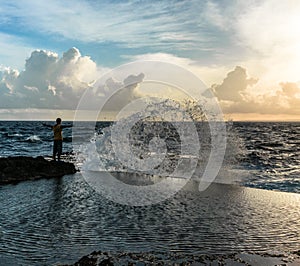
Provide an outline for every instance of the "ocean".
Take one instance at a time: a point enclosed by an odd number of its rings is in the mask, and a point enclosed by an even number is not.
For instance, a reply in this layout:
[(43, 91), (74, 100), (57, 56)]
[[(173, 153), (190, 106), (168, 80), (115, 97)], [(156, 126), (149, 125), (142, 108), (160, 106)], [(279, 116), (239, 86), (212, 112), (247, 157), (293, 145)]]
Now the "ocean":
[[(227, 149), (232, 160), (230, 168), (243, 172), (244, 177), (247, 170), (246, 179), (236, 179), (241, 185), (251, 187), (282, 191), (300, 193), (300, 122), (234, 122), (229, 125)], [(52, 155), (52, 130), (42, 125), (47, 122), (50, 126), (52, 122), (36, 121), (0, 121), (0, 157), (19, 156), (42, 156), (50, 159)], [(81, 141), (89, 139), (94, 136), (84, 129), (86, 128), (95, 127), (95, 134), (105, 128), (109, 128), (112, 122), (97, 122), (97, 124), (86, 122), (82, 122), (82, 129), (80, 139), (76, 139), (76, 144), (72, 143), (72, 137), (77, 137), (72, 135), (72, 128), (68, 128), (64, 129), (64, 144), (63, 153), (67, 158), (72, 160), (72, 154), (76, 145), (80, 145)], [(106, 160), (105, 155), (109, 154), (104, 148), (105, 154), (101, 154), (102, 158)], [(66, 124), (71, 124), (71, 122), (63, 122)]]
[[(203, 192), (197, 189), (197, 179), (203, 172), (203, 164), (207, 163), (210, 139), (204, 134), (199, 134), (200, 154), (197, 158), (198, 164), (191, 180), (176, 194), (152, 205), (138, 206), (123, 205), (108, 198), (97, 192), (82, 173), (95, 170), (101, 173), (114, 172), (116, 178), (130, 183), (132, 179), (137, 178), (134, 165), (124, 167), (113, 151), (111, 130), (113, 122), (83, 122), (76, 125), (76, 131), (71, 128), (64, 128), (63, 159), (73, 161), (81, 172), (64, 178), (23, 182), (15, 185), (0, 186), (0, 265), (53, 265), (61, 263), (73, 263), (82, 256), (96, 250), (131, 251), (157, 251), (178, 252), (192, 254), (238, 252), (272, 252), (278, 250), (285, 252), (300, 249), (299, 237), (300, 233), (300, 122), (227, 122), (227, 144), (225, 157), (219, 173), (211, 186)], [(189, 156), (190, 149), (182, 155), (182, 136), (176, 130), (176, 126), (153, 122), (149, 125), (142, 124), (130, 131), (131, 153), (141, 159), (167, 151), (159, 167), (153, 167), (145, 182), (155, 183), (160, 174), (167, 176), (181, 159)], [(0, 121), (0, 157), (19, 156), (42, 156), (51, 160), (52, 152), (52, 132), (43, 123), (52, 124), (44, 121)], [(172, 182), (176, 183), (178, 178), (174, 177)], [(161, 143), (160, 139), (165, 139), (165, 144)], [(63, 125), (73, 123), (64, 121)], [(150, 141), (156, 136), (155, 143)], [(158, 149), (150, 145), (159, 145)]]

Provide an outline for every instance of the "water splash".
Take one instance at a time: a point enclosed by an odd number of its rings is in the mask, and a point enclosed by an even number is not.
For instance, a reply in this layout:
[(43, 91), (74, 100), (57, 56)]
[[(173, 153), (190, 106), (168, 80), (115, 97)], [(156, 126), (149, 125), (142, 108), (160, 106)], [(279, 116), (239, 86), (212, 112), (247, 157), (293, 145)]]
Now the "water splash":
[[(145, 109), (146, 117), (142, 117), (137, 113), (124, 117), (99, 131), (95, 130), (94, 135), (87, 144), (81, 146), (78, 158), (80, 162), (83, 171), (95, 171), (126, 172), (183, 178), (186, 177), (185, 173), (193, 166), (195, 170), (191, 178), (200, 180), (207, 166), (212, 148), (217, 148), (218, 143), (212, 143), (212, 139), (210, 125), (205, 115), (199, 106), (191, 101), (186, 101), (182, 103), (171, 100), (163, 100), (147, 106)], [(243, 152), (243, 147), (241, 139), (236, 136), (231, 123), (226, 123), (228, 135), (226, 153), (221, 170), (217, 178), (217, 182), (224, 183), (230, 183), (239, 182), (242, 178), (242, 170), (237, 167), (239, 158)], [(197, 135), (191, 133), (191, 127), (195, 128)], [(166, 110), (163, 114), (158, 110)], [(183, 139), (190, 139), (184, 143)], [(195, 145), (193, 145), (198, 142), (199, 148)], [(148, 161), (153, 158), (156, 160)], [(123, 133), (128, 130), (127, 134)]]
[[(88, 143), (89, 148), (83, 147), (85, 153), (84, 164), (88, 172), (83, 174), (86, 180), (95, 190), (111, 199), (122, 204), (137, 205), (136, 200), (132, 201), (132, 193), (144, 200), (145, 205), (154, 203), (167, 198), (180, 190), (193, 175), (200, 161), (207, 161), (203, 166), (203, 173), (199, 181), (199, 191), (204, 191), (216, 177), (222, 165), (226, 147), (226, 129), (223, 119), (223, 114), (213, 94), (197, 76), (180, 66), (158, 61), (140, 61), (118, 67), (101, 77), (92, 88), (88, 89), (80, 100), (74, 120), (75, 124), (75, 135), (77, 135), (76, 124), (85, 116), (83, 110), (91, 110), (90, 119), (98, 120), (114, 107), (115, 118), (116, 122), (111, 126), (110, 131)], [(113, 171), (122, 171), (161, 176), (174, 179), (172, 181), (141, 188), (127, 186), (108, 173), (109, 169)], [(197, 130), (197, 124), (205, 125), (211, 140), (211, 144), (208, 151), (204, 151), (205, 158), (201, 158), (201, 140), (206, 138), (207, 133), (200, 137)], [(136, 89), (140, 86), (139, 94), (132, 98), (123, 100), (122, 96), (127, 95), (128, 90)], [(100, 101), (92, 102), (90, 95), (97, 90), (102, 96)], [(113, 86), (108, 82), (111, 78), (124, 80), (120, 86)], [(137, 71), (142, 74), (143, 80), (138, 82), (131, 74)], [(101, 145), (104, 141), (107, 146), (104, 157), (108, 158), (108, 162), (103, 164), (103, 151)], [(170, 188), (165, 195), (161, 197), (164, 192), (162, 186)], [(89, 172), (98, 170), (99, 176), (95, 173)], [(172, 177), (179, 177), (180, 182)], [(174, 183), (183, 183), (178, 186)], [(106, 172), (99, 173), (102, 169)], [(187, 99), (185, 103), (181, 101)]]

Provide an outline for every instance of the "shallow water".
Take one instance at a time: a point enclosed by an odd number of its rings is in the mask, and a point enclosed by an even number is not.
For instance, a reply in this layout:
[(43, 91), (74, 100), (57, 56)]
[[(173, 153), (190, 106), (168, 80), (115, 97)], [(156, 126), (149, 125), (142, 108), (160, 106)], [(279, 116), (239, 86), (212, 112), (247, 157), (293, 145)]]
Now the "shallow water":
[(0, 187), (0, 260), (7, 265), (49, 265), (59, 263), (72, 263), (81, 257), (95, 250), (144, 251), (178, 251), (184, 253), (223, 253), (245, 251), (284, 251), (300, 249), (299, 239), (300, 235), (300, 194), (275, 192), (230, 185), (212, 184), (207, 191), (200, 193), (196, 181), (192, 181), (174, 197), (155, 205), (140, 207), (136, 207), (121, 205), (111, 202), (97, 193), (88, 185), (80, 174), (57, 179), (32, 181)]

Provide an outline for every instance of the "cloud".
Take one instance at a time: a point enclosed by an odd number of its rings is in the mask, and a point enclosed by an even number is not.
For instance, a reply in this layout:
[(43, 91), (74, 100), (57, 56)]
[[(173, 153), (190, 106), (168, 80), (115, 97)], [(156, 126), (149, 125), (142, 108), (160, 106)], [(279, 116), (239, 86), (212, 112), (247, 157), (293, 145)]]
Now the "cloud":
[[(137, 75), (130, 75), (121, 82), (116, 80), (112, 77), (106, 80), (104, 84), (99, 84), (96, 89), (97, 93), (101, 97), (101, 101), (105, 103), (101, 111), (104, 112), (109, 112), (118, 111), (134, 100), (139, 98), (143, 96), (139, 90), (139, 86), (142, 82), (145, 74), (141, 73)], [(88, 100), (86, 108), (94, 109), (98, 110), (100, 106), (98, 100), (94, 101), (96, 98), (93, 99), (87, 96), (84, 98)], [(83, 108), (84, 106), (83, 102), (82, 104)]]
[(195, 63), (195, 61), (187, 58), (176, 56), (172, 54), (168, 53), (149, 53), (145, 54), (131, 56), (129, 56), (125, 57), (131, 59), (129, 60), (140, 61), (158, 61), (170, 63), (187, 67), (190, 65)]
[(218, 36), (213, 32), (216, 28), (220, 31), (222, 24), (220, 20), (222, 16), (217, 5), (209, 4), (204, 1), (193, 0), (187, 1), (175, 1), (171, 0), (161, 1), (85, 1), (81, 0), (67, 1), (60, 1), (56, 0), (48, 1), (21, 0), (13, 3), (3, 3), (2, 8), (0, 25), (9, 25), (12, 21), (16, 21), (25, 30), (29, 29), (32, 31), (55, 36), (59, 35), (66, 39), (87, 42), (113, 42), (128, 47), (150, 47), (153, 49), (168, 49), (187, 50), (194, 49), (198, 50), (205, 49), (211, 49), (210, 41), (214, 42)]
[(279, 87), (271, 92), (261, 91), (256, 91), (260, 88), (256, 86), (259, 79), (249, 77), (245, 68), (237, 66), (234, 70), (229, 72), (221, 84), (216, 84), (212, 85), (212, 89), (218, 99), (224, 113), (229, 114), (233, 113), (270, 114), (276, 114), (280, 115), (284, 114), (295, 115), (300, 115), (300, 84), (295, 82), (279, 82)]
[(237, 66), (234, 70), (228, 73), (227, 76), (220, 85), (214, 84), (216, 85), (212, 85), (212, 88), (219, 100), (234, 101), (239, 101), (243, 100), (243, 95), (249, 86), (250, 86), (254, 85), (257, 81), (256, 79), (247, 77), (246, 69), (243, 68), (239, 66)]
[[(158, 52), (169, 52), (201, 61), (202, 66), (215, 64), (224, 66), (245, 65), (250, 72), (256, 75), (264, 71), (265, 79), (276, 79), (281, 76), (281, 80), (293, 80), (298, 74), (300, 57), (299, 46), (300, 3), (296, 1), (265, 0), (261, 1), (229, 1), (201, 1), (197, 0), (183, 1), (166, 0), (162, 1), (89, 1), (85, 0), (63, 1), (56, 0), (48, 1), (21, 0), (12, 2), (2, 1), (1, 6), (0, 28), (8, 32), (14, 33), (13, 29), (18, 28), (22, 33), (23, 43), (31, 43), (36, 39), (48, 37), (49, 43), (61, 36), (62, 43), (72, 41), (83, 45), (89, 43), (95, 44), (104, 43), (114, 44), (117, 50), (124, 48), (143, 48), (143, 51)], [(16, 37), (6, 37), (5, 44), (16, 43)], [(138, 49), (131, 49), (125, 51), (132, 54)], [(14, 38), (11, 43), (8, 38)], [(262, 82), (264, 77), (259, 77)]]
[[(145, 76), (139, 69), (131, 69), (129, 63), (127, 71), (113, 76), (108, 75), (96, 88), (95, 83), (107, 70), (97, 65), (90, 57), (81, 55), (78, 49), (73, 47), (60, 56), (54, 52), (42, 50), (34, 50), (26, 61), (24, 70), (20, 72), (11, 68), (0, 67), (0, 107), (11, 110), (24, 109), (75, 110), (83, 94), (86, 93), (87, 104), (81, 106), (89, 110), (97, 110), (101, 103), (107, 102), (104, 107), (105, 111), (111, 112), (119, 110), (127, 104), (140, 97), (149, 95), (162, 96), (167, 96), (171, 93), (167, 88), (158, 86), (154, 89), (143, 83)], [(283, 114), (300, 115), (300, 83), (292, 81), (281, 81), (266, 90), (261, 88), (260, 78), (251, 77), (245, 67), (237, 66), (230, 71), (225, 67), (203, 67), (196, 61), (186, 58), (164, 53), (149, 54), (132, 57), (130, 59), (143, 60), (156, 60), (178, 65), (192, 72), (200, 78), (204, 78), (207, 84), (213, 84), (209, 81), (216, 80), (211, 87), (222, 108), (225, 114), (237, 113)]]
[(73, 47), (63, 54), (61, 58), (55, 53), (43, 50), (34, 50), (26, 62), (24, 71), (19, 72), (10, 68), (4, 68), (0, 69), (0, 104), (2, 108), (33, 108), (64, 109), (75, 110), (80, 99), (87, 89), (89, 89), (90, 97), (89, 108), (97, 108), (99, 101), (105, 101), (107, 96), (111, 91), (121, 87), (126, 87), (118, 97), (114, 97), (113, 108), (116, 108), (134, 98), (139, 93), (136, 89), (138, 85), (144, 78), (143, 74), (127, 76), (123, 81), (116, 81), (112, 79), (107, 80), (104, 86), (96, 91), (93, 89), (93, 85), (96, 80), (101, 77), (102, 69), (95, 64), (89, 57), (81, 55), (78, 49)]
[[(249, 76), (247, 69), (245, 67), (237, 66), (232, 70), (228, 71), (228, 67), (225, 66), (221, 67), (216, 66), (206, 67), (199, 65), (199, 62), (186, 58), (176, 56), (171, 54), (160, 53), (139, 55), (131, 57), (131, 59), (140, 60), (156, 60), (178, 65), (195, 74), (207, 84), (213, 84), (208, 86), (214, 93), (219, 102), (223, 112), (226, 114), (238, 113), (255, 115), (256, 114), (270, 114), (275, 115), (288, 114), (293, 115), (300, 114), (299, 108), (300, 104), (299, 100), (300, 96), (300, 86), (298, 82), (282, 82), (271, 84), (269, 88), (261, 87), (260, 78)], [(218, 83), (214, 82), (218, 79)]]
[(274, 52), (277, 52), (283, 48), (285, 50), (290, 48), (294, 49), (295, 42), (299, 42), (298, 36), (300, 32), (299, 27), (299, 20), (300, 3), (296, 1), (265, 0), (263, 1), (253, 1), (251, 4), (247, 3), (247, 7), (239, 14), (237, 22), (235, 25), (236, 33), (238, 34), (239, 40), (249, 47), (261, 53), (261, 55), (274, 55)]
[(283, 80), (295, 81), (299, 81), (299, 73), (298, 73), (300, 57), (300, 26), (300, 18), (299, 14), (300, 10), (300, 1), (295, 1), (266, 0), (262, 1), (245, 2), (245, 6), (237, 16), (236, 23), (233, 25), (235, 40), (245, 50), (245, 58), (239, 63), (246, 66), (250, 71), (256, 75), (260, 75), (262, 86), (268, 87), (273, 83), (278, 83)]

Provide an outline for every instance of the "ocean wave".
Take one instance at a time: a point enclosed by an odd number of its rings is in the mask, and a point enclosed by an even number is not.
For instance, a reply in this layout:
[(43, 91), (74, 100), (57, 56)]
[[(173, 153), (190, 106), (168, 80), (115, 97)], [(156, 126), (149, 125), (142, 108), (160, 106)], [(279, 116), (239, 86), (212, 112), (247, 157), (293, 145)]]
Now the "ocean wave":
[(27, 142), (42, 142), (42, 141), (39, 136), (35, 135), (33, 135), (28, 137), (24, 140)]

